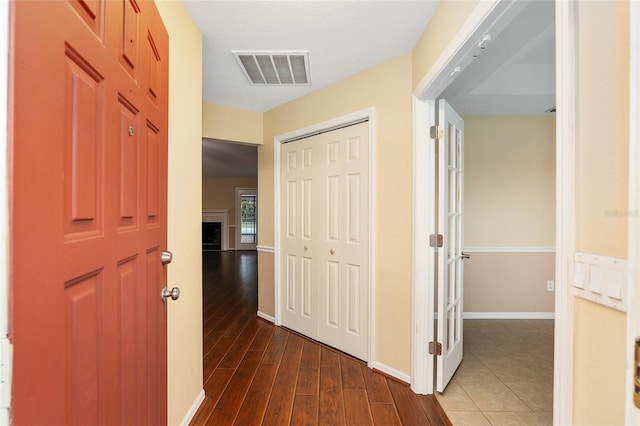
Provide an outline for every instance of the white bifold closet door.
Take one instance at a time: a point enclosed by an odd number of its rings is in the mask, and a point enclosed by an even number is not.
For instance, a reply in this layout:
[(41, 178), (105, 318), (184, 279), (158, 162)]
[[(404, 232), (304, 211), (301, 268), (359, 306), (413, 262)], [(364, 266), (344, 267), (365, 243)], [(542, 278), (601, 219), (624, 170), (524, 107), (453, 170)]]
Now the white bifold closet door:
[(281, 210), (280, 291), (281, 321), (284, 326), (364, 360), (368, 360), (370, 276), (369, 271), (370, 238), (369, 233), (369, 158), (370, 154), (369, 123), (364, 122), (283, 144), (281, 151)]

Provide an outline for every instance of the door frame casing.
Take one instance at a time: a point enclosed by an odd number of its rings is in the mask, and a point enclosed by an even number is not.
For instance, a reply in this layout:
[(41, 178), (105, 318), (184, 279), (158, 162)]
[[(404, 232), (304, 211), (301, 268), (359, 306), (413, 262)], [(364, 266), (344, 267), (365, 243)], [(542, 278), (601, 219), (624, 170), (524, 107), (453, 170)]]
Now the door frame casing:
[(640, 2), (630, 2), (630, 66), (629, 133), (629, 191), (628, 244), (628, 298), (626, 314), (627, 318), (627, 343), (626, 347), (627, 361), (625, 402), (626, 410), (625, 420), (626, 424), (640, 424), (640, 410), (635, 405), (633, 400), (634, 382), (634, 353), (635, 347), (634, 340), (640, 336), (640, 311), (631, 307), (640, 306), (640, 218), (637, 213), (640, 209), (640, 169), (638, 165), (640, 161), (640, 120), (636, 120), (640, 113)]
[[(413, 263), (412, 360), (411, 387), (414, 392), (430, 394), (434, 392), (434, 356), (426, 356), (428, 342), (434, 340), (433, 324), (434, 318), (434, 249), (429, 246), (429, 234), (435, 231), (435, 147), (429, 136), (429, 127), (435, 124), (435, 100), (452, 81), (451, 70), (455, 66), (466, 66), (470, 51), (479, 39), (491, 29), (494, 36), (527, 2), (510, 2), (503, 0), (490, 0), (480, 3), (431, 68), (413, 93), (414, 127), (414, 158)], [(570, 293), (571, 260), (575, 251), (575, 173), (575, 131), (575, 62), (575, 15), (573, 2), (556, 2), (556, 63), (558, 107), (556, 145), (557, 166), (556, 200), (556, 282), (560, 283), (556, 292), (554, 403), (554, 424), (570, 424), (572, 412), (573, 300)]]
[(366, 119), (369, 126), (369, 147), (370, 151), (368, 167), (369, 181), (369, 189), (368, 193), (369, 209), (368, 215), (369, 225), (368, 229), (369, 235), (368, 259), (369, 263), (369, 301), (368, 318), (369, 322), (368, 333), (368, 358), (367, 363), (370, 368), (374, 365), (375, 347), (375, 253), (375, 191), (376, 185), (374, 172), (376, 161), (375, 148), (376, 144), (375, 131), (375, 108), (371, 107), (306, 127), (279, 135), (274, 137), (274, 270), (275, 296), (275, 325), (282, 325), (281, 316), (282, 305), (281, 300), (282, 291), (281, 286), (281, 239), (282, 231), (280, 226), (281, 220), (281, 149), (282, 144), (289, 140), (347, 125)]

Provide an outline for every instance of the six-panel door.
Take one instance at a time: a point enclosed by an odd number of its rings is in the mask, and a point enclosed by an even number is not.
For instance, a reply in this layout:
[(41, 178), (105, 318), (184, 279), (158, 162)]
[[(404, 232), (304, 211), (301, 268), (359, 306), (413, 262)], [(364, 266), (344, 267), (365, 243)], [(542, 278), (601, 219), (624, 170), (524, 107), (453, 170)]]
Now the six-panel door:
[(19, 1), (12, 4), (12, 29), (11, 160), (11, 337), (14, 349), (13, 360), (12, 416), (14, 424), (166, 424), (166, 308), (159, 296), (167, 278), (159, 256), (166, 247), (168, 37), (153, 1), (60, 0), (56, 1)]

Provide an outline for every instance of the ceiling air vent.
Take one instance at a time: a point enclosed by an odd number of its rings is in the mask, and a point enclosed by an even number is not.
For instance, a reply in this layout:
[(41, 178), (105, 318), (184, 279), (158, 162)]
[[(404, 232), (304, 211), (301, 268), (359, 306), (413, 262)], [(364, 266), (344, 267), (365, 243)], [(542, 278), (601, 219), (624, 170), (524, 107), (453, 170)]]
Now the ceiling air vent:
[(310, 79), (308, 53), (307, 51), (289, 51), (283, 52), (261, 51), (245, 52), (247, 51), (232, 51), (235, 57), (249, 81), (253, 85), (306, 85), (310, 84)]

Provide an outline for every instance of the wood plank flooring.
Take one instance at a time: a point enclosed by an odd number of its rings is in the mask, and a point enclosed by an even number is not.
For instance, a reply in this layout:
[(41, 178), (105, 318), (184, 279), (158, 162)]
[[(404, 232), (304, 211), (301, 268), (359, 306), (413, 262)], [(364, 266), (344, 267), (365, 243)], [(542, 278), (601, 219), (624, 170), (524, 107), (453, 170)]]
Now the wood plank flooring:
[(191, 422), (194, 425), (452, 425), (434, 397), (414, 394), (407, 385), (369, 369), (363, 362), (257, 317), (257, 252), (204, 252), (203, 257), (203, 334), (205, 400)]

